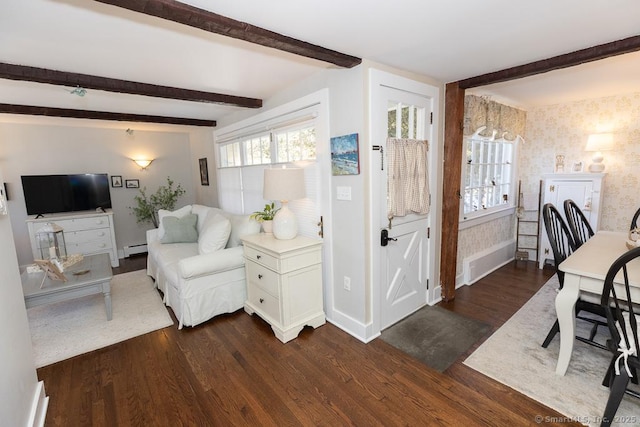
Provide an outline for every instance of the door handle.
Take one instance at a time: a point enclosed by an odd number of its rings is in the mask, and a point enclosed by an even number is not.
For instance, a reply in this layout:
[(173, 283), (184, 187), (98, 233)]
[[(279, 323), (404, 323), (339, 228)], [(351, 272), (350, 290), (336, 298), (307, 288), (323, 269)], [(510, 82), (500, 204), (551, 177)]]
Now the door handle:
[(388, 240), (397, 241), (397, 238), (389, 237), (388, 234), (388, 230), (386, 229), (382, 229), (381, 232), (381, 242), (380, 242), (383, 247), (388, 245)]

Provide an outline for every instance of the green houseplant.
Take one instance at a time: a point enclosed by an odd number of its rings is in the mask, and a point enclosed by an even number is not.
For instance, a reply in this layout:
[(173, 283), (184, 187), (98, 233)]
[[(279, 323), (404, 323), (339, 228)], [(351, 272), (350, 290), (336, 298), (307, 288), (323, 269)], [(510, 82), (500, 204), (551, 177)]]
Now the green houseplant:
[(274, 201), (270, 204), (265, 204), (264, 210), (253, 212), (249, 217), (261, 223), (262, 223), (262, 227), (265, 233), (272, 233), (272, 223), (273, 219), (280, 208), (276, 209)]
[(259, 222), (269, 221), (273, 220), (274, 216), (278, 212), (279, 208), (277, 210), (275, 207), (275, 203), (273, 202), (270, 204), (265, 204), (264, 210), (253, 212), (249, 217), (256, 220)]
[(179, 197), (185, 194), (186, 190), (180, 184), (174, 185), (174, 181), (167, 177), (167, 185), (160, 186), (155, 193), (148, 196), (146, 186), (139, 190), (139, 194), (134, 197), (136, 206), (130, 208), (135, 216), (138, 223), (142, 223), (151, 222), (156, 229), (159, 225), (158, 218), (158, 209), (173, 210)]

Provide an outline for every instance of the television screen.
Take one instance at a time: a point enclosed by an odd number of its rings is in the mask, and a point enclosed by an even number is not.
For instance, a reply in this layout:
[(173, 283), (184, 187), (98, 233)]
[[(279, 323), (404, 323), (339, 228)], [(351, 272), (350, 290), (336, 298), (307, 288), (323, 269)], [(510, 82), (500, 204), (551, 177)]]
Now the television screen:
[(104, 209), (111, 208), (108, 174), (75, 174), (73, 175), (30, 175), (21, 177), (27, 212), (28, 215), (38, 215), (42, 214), (94, 210), (100, 208)]

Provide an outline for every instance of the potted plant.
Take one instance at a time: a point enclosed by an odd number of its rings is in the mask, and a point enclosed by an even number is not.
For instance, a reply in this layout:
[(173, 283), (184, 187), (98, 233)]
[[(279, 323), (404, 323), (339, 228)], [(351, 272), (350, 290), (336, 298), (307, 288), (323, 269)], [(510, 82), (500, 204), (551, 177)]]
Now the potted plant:
[(155, 193), (148, 196), (146, 186), (139, 190), (139, 194), (134, 197), (137, 206), (130, 208), (136, 217), (137, 223), (151, 222), (157, 229), (159, 225), (158, 218), (158, 209), (173, 210), (178, 198), (187, 192), (179, 183), (174, 188), (174, 181), (167, 177), (167, 185), (159, 187)]
[(276, 209), (274, 201), (273, 203), (265, 204), (264, 210), (253, 212), (250, 217), (250, 218), (254, 219), (261, 223), (265, 233), (272, 233), (272, 223), (273, 219), (280, 208)]

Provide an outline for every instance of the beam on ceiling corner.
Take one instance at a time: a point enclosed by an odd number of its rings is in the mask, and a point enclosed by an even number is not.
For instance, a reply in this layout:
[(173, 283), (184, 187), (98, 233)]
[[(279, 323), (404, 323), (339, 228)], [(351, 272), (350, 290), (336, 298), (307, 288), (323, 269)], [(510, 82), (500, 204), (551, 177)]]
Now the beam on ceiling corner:
[(250, 98), (165, 86), (130, 81), (90, 75), (5, 63), (0, 63), (0, 78), (15, 80), (28, 81), (72, 87), (80, 87), (86, 89), (91, 89), (161, 98), (207, 103), (211, 103), (248, 108), (262, 108), (262, 99)]
[(242, 40), (249, 42), (330, 63), (341, 67), (350, 68), (359, 65), (362, 59), (332, 50), (242, 22), (199, 8), (172, 0), (94, 0), (98, 2), (111, 5), (193, 27), (213, 33)]
[(640, 35), (639, 35), (591, 47), (565, 54), (494, 72), (462, 80), (458, 82), (460, 88), (467, 89), (507, 81), (530, 76), (598, 60), (613, 56), (640, 51)]
[(120, 113), (57, 108), (49, 107), (32, 106), (9, 104), (0, 104), (0, 113), (57, 117), (106, 120), (111, 121), (122, 121), (169, 124), (191, 126), (215, 127), (217, 121), (196, 119), (160, 116)]

